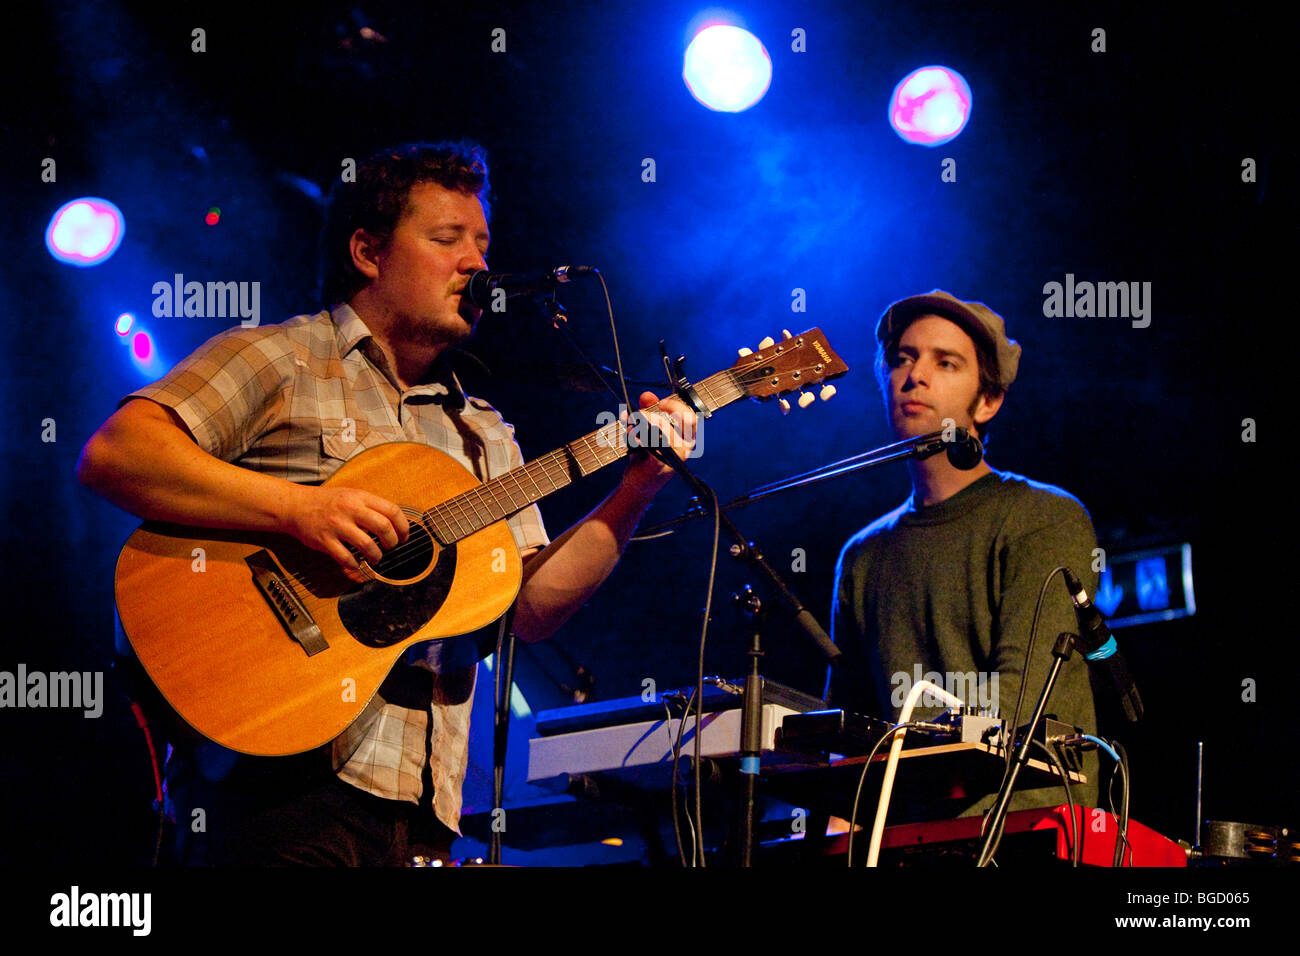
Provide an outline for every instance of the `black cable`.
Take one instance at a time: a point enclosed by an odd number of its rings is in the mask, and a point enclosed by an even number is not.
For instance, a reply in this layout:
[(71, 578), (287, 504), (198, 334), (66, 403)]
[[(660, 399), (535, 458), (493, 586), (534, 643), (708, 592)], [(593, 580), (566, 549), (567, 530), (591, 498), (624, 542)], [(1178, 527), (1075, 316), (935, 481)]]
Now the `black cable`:
[[(696, 702), (695, 742), (693, 775), (695, 786), (694, 802), (695, 810), (695, 853), (693, 857), (701, 868), (706, 866), (704, 851), (704, 823), (702, 815), (701, 786), (701, 736), (703, 728), (703, 696), (704, 656), (713, 595), (720, 530), (720, 513), (716, 495), (710, 490), (709, 495), (714, 515), (714, 537), (700, 645), (696, 690), (694, 695)], [(627, 389), (611, 299), (602, 273), (595, 271), (601, 285), (609, 316), (619, 382), (630, 426), (633, 414), (639, 411), (639, 407), (632, 405)], [(683, 722), (688, 715), (683, 715)]]
[[(509, 707), (510, 687), (503, 688), (503, 675), (506, 669), (503, 660), (511, 615), (509, 611), (498, 620), (498, 631), (495, 655), (493, 659), (493, 799), (494, 815), (504, 802), (504, 759), (498, 764), (499, 737), (501, 730), (503, 692)], [(501, 833), (493, 826), (490, 833), (488, 850), (489, 862), (495, 865), (501, 863)], [(426, 735), (426, 749), (430, 745)]]
[(1069, 815), (1070, 824), (1068, 841), (1072, 866), (1077, 868), (1080, 864), (1081, 850), (1079, 822), (1076, 813), (1076, 807), (1073, 797), (1071, 784), (1066, 768), (1055, 750), (1046, 746), (1038, 740), (1032, 740), (1033, 745), (1046, 754), (1061, 778), (1061, 784), (1065, 792)]
[(915, 720), (895, 725), (883, 734), (869, 753), (860, 776), (849, 820), (849, 827), (846, 865), (851, 868), (852, 863), (857, 814), (860, 797), (868, 771), (877, 752), (884, 741), (901, 731), (916, 725)]
[[(695, 796), (696, 857), (700, 867), (705, 867), (704, 848), (704, 837), (701, 796), (701, 773), (700, 758), (703, 717), (703, 686), (704, 656), (713, 595), (720, 530), (720, 509), (715, 494), (710, 490), (709, 495), (714, 515), (714, 540), (709, 573), (708, 588), (701, 635), (696, 691), (696, 708), (694, 768)], [(639, 406), (633, 406), (628, 393), (610, 295), (603, 275), (597, 270), (592, 270), (600, 282), (609, 317), (619, 383), (630, 426), (633, 414), (639, 411)], [(603, 382), (603, 375), (588, 358), (588, 364)]]
[(663, 700), (666, 716), (666, 727), (669, 728), (670, 750), (672, 758), (672, 767), (670, 789), (671, 810), (674, 834), (679, 859), (683, 868), (686, 866), (684, 846), (681, 837), (680, 821), (677, 803), (677, 766), (678, 756), (677, 749), (673, 742), (673, 736), (671, 730), (672, 713), (666, 695)]
[(1027, 681), (1029, 677), (1032, 664), (1032, 653), (1036, 640), (1041, 612), (1047, 590), (1056, 575), (1067, 569), (1059, 566), (1052, 570), (1042, 584), (1033, 615), (1029, 640), (1026, 650), (1018, 690), (1015, 710), (1010, 724), (1004, 737), (1006, 745), (1005, 754), (1006, 769), (1004, 775), (1010, 772), (1014, 744)]
[[(626, 379), (621, 358), (621, 353), (610, 295), (603, 274), (596, 270), (595, 274), (599, 280), (605, 300), (611, 327), (611, 333), (616, 362), (618, 380), (621, 389), (623, 401), (630, 421), (631, 416), (636, 409), (632, 406), (628, 392)], [(597, 370), (597, 375), (603, 378)]]
[[(610, 324), (617, 369), (611, 370), (596, 361), (568, 329), (567, 321), (563, 321), (563, 307), (557, 303), (553, 294), (549, 296), (549, 304), (559, 317), (553, 322), (553, 327), (564, 332), (566, 339), (587, 365), (594, 376), (616, 400), (621, 399), (629, 414), (633, 411), (627, 391), (627, 382), (621, 360), (621, 353), (611, 299), (603, 274), (597, 269), (593, 268), (589, 271), (599, 280), (605, 301)], [(615, 389), (603, 373), (606, 371), (614, 371), (617, 377), (619, 388)], [(547, 297), (539, 296), (537, 302)]]
[[(986, 851), (982, 853), (977, 862), (977, 867), (989, 865), (994, 865), (994, 857), (999, 847), (1005, 828), (1007, 818), (1004, 816), (997, 833), (992, 838)], [(985, 836), (985, 828), (987, 824), (989, 811), (985, 811), (984, 820), (981, 825), (981, 837)], [(1072, 807), (1072, 795), (1067, 788), (1067, 800)], [(1043, 747), (1036, 739), (1029, 742), (1037, 746)]]
[[(1075, 806), (1068, 776), (1057, 755), (1035, 739), (1029, 742), (1045, 751), (1060, 774), (1071, 817), (1071, 829), (1073, 832), (1077, 824), (1075, 820)], [(995, 856), (1005, 831), (1006, 818), (1004, 817), (1002, 824), (986, 851), (976, 865), (992, 865)], [(1073, 865), (1078, 866), (1075, 856), (1076, 850), (1072, 849), (1071, 856)], [(1077, 849), (1078, 844), (1076, 831), (1074, 843)], [(987, 822), (987, 813), (984, 818)]]
[(695, 814), (698, 836), (697, 851), (700, 868), (705, 867), (704, 850), (704, 823), (702, 815), (701, 790), (701, 746), (703, 726), (703, 690), (705, 650), (713, 596), (720, 536), (720, 513), (716, 496), (710, 487), (706, 486), (714, 516), (714, 531), (707, 592), (699, 648), (696, 694), (696, 714), (694, 750)]
[[(670, 735), (673, 762), (671, 776), (672, 812), (675, 836), (680, 860), (684, 869), (688, 866), (681, 837), (677, 798), (678, 768), (680, 757), (683, 732), (695, 694), (693, 689), (690, 697), (685, 701), (676, 736)], [(695, 831), (692, 823), (692, 845), (691, 860), (693, 865), (696, 853), (695, 846), (696, 842)], [(665, 696), (664, 701), (670, 728), (672, 715), (668, 705), (669, 696)], [(691, 817), (687, 812), (688, 825)], [(681, 695), (669, 695), (676, 696), (679, 700)]]
[(1107, 793), (1107, 805), (1117, 830), (1114, 846), (1114, 852), (1112, 858), (1112, 868), (1119, 868), (1122, 864), (1125, 838), (1119, 814), (1115, 811), (1114, 788), (1115, 779), (1123, 777), (1123, 770), (1120, 762), (1116, 761), (1108, 782)]
[[(1037, 599), (1019, 682), (1016, 705), (1010, 725), (1005, 725), (1003, 738), (1005, 762), (1004, 774), (997, 789), (998, 794), (1006, 784), (1011, 773), (1019, 720), (1026, 687), (1032, 664), (1032, 652), (1036, 642), (1042, 608), (1048, 588), (1056, 575), (1065, 571), (1064, 567), (1056, 566), (1044, 580)], [(991, 862), (1001, 838), (1001, 831), (992, 840), (986, 853), (981, 854), (981, 859)], [(989, 818), (986, 811), (981, 827), (982, 838)], [(1005, 817), (1002, 825), (1005, 826)]]
[[(717, 555), (718, 540), (720, 536), (720, 519), (716, 497), (711, 494), (715, 519), (715, 532), (700, 649), (699, 668), (696, 690), (692, 695), (697, 701), (697, 716), (695, 728), (695, 764), (694, 769), (696, 822), (692, 830), (698, 834), (692, 856), (693, 861), (698, 857), (699, 866), (704, 867), (703, 826), (700, 792), (700, 739), (702, 724), (704, 650), (711, 607)], [(640, 410), (631, 403), (624, 371), (611, 298), (603, 274), (596, 270), (592, 270), (600, 282), (607, 309), (615, 357), (618, 382), (624, 407), (627, 413), (627, 426), (632, 426), (632, 415)], [(571, 335), (570, 341), (584, 358), (597, 377), (610, 388), (601, 371)], [(673, 808), (676, 821), (676, 756), (673, 771)], [(689, 700), (687, 710), (683, 715), (681, 729), (689, 715)], [(681, 850), (680, 837), (678, 833), (679, 852)]]
[[(1129, 866), (1133, 866), (1132, 857), (1132, 848), (1127, 836), (1127, 828), (1129, 821), (1130, 773), (1127, 755), (1122, 745), (1115, 741), (1109, 741), (1112, 747), (1120, 757), (1118, 768), (1123, 777), (1121, 814), (1119, 820), (1119, 833), (1115, 842), (1115, 852), (1113, 858), (1113, 867), (1123, 866), (1124, 847), (1128, 848)], [(1112, 815), (1114, 815), (1113, 797), (1110, 792), (1114, 779), (1113, 774), (1108, 789), (1108, 798), (1111, 805)]]

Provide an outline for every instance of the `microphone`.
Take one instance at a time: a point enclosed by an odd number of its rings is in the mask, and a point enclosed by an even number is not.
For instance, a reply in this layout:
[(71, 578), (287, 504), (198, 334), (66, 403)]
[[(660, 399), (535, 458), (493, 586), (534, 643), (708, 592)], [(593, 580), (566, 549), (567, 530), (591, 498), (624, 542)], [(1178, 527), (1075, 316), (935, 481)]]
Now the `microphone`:
[(485, 311), (491, 311), (495, 290), (502, 290), (506, 298), (524, 295), (536, 295), (550, 292), (559, 284), (570, 282), (575, 275), (599, 272), (595, 267), (579, 265), (575, 266), (564, 265), (547, 271), (528, 273), (490, 273), (485, 270), (476, 271), (470, 278), (463, 293), (475, 307)]
[(951, 440), (945, 437), (948, 431), (937, 431), (898, 444), (903, 445), (910, 441), (912, 446), (911, 455), (920, 459), (929, 458), (944, 450), (951, 465), (961, 470), (967, 470), (977, 467), (983, 459), (983, 446), (977, 435), (964, 428), (958, 427), (953, 430), (953, 436)]
[(969, 470), (978, 466), (983, 459), (984, 448), (981, 441), (974, 433), (962, 428), (956, 428), (955, 433), (955, 441), (947, 442), (945, 450), (949, 461), (955, 468), (962, 470)]
[(1080, 630), (1079, 648), (1088, 662), (1105, 670), (1119, 696), (1127, 719), (1131, 722), (1139, 721), (1144, 711), (1143, 704), (1124, 660), (1118, 651), (1118, 646), (1102, 614), (1094, 605), (1077, 577), (1068, 569), (1062, 568), (1075, 610)]

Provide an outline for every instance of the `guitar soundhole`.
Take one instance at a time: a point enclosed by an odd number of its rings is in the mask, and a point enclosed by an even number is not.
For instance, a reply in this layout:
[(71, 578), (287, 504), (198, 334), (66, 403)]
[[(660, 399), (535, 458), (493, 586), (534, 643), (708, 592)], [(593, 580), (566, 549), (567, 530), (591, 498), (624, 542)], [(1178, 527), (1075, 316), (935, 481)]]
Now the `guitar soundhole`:
[[(391, 584), (381, 581), (370, 581), (355, 586), (340, 597), (337, 608), (341, 622), (355, 640), (372, 647), (386, 647), (406, 639), (431, 619), (442, 606), (450, 590), (455, 571), (456, 547), (454, 543), (437, 550), (437, 562), (430, 573), (410, 583)], [(424, 548), (422, 562), (417, 564), (418, 572), (422, 573), (433, 553)]]
[(387, 552), (379, 563), (372, 566), (378, 574), (386, 578), (400, 581), (412, 579), (422, 574), (434, 559), (437, 552), (437, 546), (427, 528), (422, 524), (410, 521), (407, 541)]

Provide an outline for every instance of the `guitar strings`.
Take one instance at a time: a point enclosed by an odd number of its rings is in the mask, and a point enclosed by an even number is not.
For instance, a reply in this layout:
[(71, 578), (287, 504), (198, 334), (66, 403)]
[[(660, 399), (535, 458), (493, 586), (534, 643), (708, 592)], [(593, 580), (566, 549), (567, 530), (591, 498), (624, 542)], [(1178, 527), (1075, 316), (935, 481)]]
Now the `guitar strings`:
[[(593, 433), (598, 445), (605, 444), (614, 457), (602, 462), (600, 453), (590, 446), (591, 434), (576, 440), (568, 446), (550, 452), (520, 468), (513, 470), (418, 514), (418, 523), (423, 526), (424, 534), (409, 536), (408, 540), (384, 553), (380, 563), (411, 561), (431, 553), (436, 545), (425, 539), (425, 534), (440, 544), (437, 533), (438, 525), (457, 535), (451, 544), (506, 517), (493, 517), (492, 504), (500, 505), (498, 490), (505, 490), (505, 478), (513, 479), (526, 500), (516, 511), (569, 483), (566, 451), (570, 454), (584, 475), (621, 457), (626, 448), (615, 447), (620, 433), (619, 423), (613, 423)], [(288, 574), (299, 586), (311, 590), (317, 585), (338, 585), (341, 579), (349, 580), (332, 557), (319, 551), (311, 551), (310, 565), (301, 573), (286, 569)], [(526, 473), (539, 495), (534, 499), (522, 484), (520, 472)], [(539, 471), (552, 488), (545, 492), (533, 475)], [(558, 483), (550, 474), (555, 465), (563, 470)], [(646, 412), (659, 410), (656, 402)], [(318, 575), (323, 569), (326, 578), (323, 582)], [(507, 490), (513, 506), (515, 496)], [(371, 540), (378, 544), (378, 540), (372, 533)], [(356, 549), (349, 545), (349, 550), (356, 554)]]
[[(608, 461), (600, 461), (600, 452), (590, 447), (591, 436), (585, 436), (565, 447), (548, 453), (520, 468), (511, 471), (426, 510), (418, 512), (418, 523), (423, 526), (425, 534), (409, 536), (407, 541), (385, 552), (380, 563), (414, 560), (432, 552), (435, 545), (426, 539), (425, 535), (441, 543), (436, 533), (440, 524), (454, 543), (504, 518), (493, 517), (492, 506), (501, 504), (498, 490), (505, 490), (515, 505), (514, 494), (505, 489), (505, 479), (512, 479), (526, 499), (515, 511), (570, 483), (566, 461), (570, 453), (584, 475), (617, 459), (626, 448), (615, 447), (620, 423), (612, 423), (594, 434), (599, 446), (601, 438), (608, 438), (606, 451), (614, 456)], [(313, 571), (327, 570), (327, 581), (321, 582), (313, 574), (289, 572), (290, 578), (310, 590), (316, 583), (337, 584), (339, 577), (346, 577), (332, 557), (321, 552), (313, 552)], [(523, 487), (520, 472), (525, 472), (539, 495), (535, 498)], [(551, 486), (550, 491), (544, 491), (533, 475), (539, 471)], [(551, 473), (557, 465), (560, 470), (558, 483)], [(317, 562), (314, 555), (322, 556), (327, 561)], [(371, 540), (378, 544), (378, 539), (371, 533)], [(646, 411), (658, 410), (657, 404)], [(348, 547), (355, 554), (357, 549)]]
[[(410, 536), (407, 541), (385, 552), (380, 563), (411, 561), (431, 553), (441, 542), (436, 532), (441, 524), (454, 542), (469, 536), (570, 483), (567, 460), (570, 453), (584, 476), (610, 463), (626, 454), (626, 444), (616, 442), (621, 432), (620, 423), (616, 422), (538, 458), (519, 469), (515, 469), (418, 514), (417, 523), (423, 526), (424, 534)], [(299, 585), (311, 591), (317, 585), (337, 585), (340, 578), (349, 580), (332, 557), (322, 552), (311, 551), (311, 565), (301, 573), (286, 569), (287, 573)], [(526, 500), (507, 514), (494, 518), (492, 507), (501, 505), (499, 491), (504, 489), (516, 505), (515, 494), (505, 489), (505, 479), (512, 479)], [(536, 498), (523, 486), (521, 473), (525, 473), (537, 493)], [(545, 491), (534, 476), (538, 471), (552, 487)], [(659, 410), (656, 403), (644, 411), (651, 412)], [(558, 469), (559, 482), (551, 474)], [(602, 460), (601, 447), (609, 460)], [(378, 544), (378, 540), (372, 533), (371, 540)], [(318, 576), (323, 569), (325, 580)], [(597, 448), (590, 445), (594, 438)]]
[[(423, 529), (424, 534), (414, 535), (384, 553), (379, 563), (370, 565), (373, 572), (380, 573), (378, 565), (413, 561), (432, 554), (437, 547), (447, 547), (509, 516), (572, 482), (567, 463), (570, 454), (583, 477), (627, 454), (624, 422), (613, 422), (608, 425), (478, 486), (419, 513), (418, 523)], [(694, 386), (716, 408), (744, 395), (748, 387), (774, 374), (757, 366), (737, 373), (729, 368), (703, 380)], [(312, 565), (300, 573), (286, 568), (286, 573), (296, 584), (310, 592), (316, 588), (341, 584), (340, 578), (350, 581), (334, 558), (322, 552), (312, 550)], [(501, 490), (508, 496), (511, 509), (498, 517), (493, 517), (493, 506), (499, 507)], [(516, 506), (516, 494), (505, 489), (506, 479), (512, 479), (526, 500)], [(544, 491), (533, 473), (538, 471), (553, 487)], [(439, 530), (454, 532), (452, 540), (444, 544), (437, 534)], [(725, 401), (717, 392), (729, 386), (737, 392)], [(538, 493), (535, 498), (521, 483), (526, 476)], [(653, 413), (661, 409), (657, 401), (640, 412)], [(558, 484), (549, 472), (556, 465), (561, 479)], [(800, 376), (815, 366), (807, 365), (795, 369)], [(378, 545), (380, 540), (371, 533), (370, 539)], [(356, 555), (356, 548), (348, 547)]]

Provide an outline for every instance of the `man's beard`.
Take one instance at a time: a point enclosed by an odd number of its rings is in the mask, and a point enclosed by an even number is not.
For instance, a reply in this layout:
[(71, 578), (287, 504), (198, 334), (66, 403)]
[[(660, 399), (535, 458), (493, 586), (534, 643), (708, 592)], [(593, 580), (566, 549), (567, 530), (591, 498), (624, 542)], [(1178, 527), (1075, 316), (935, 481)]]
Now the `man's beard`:
[(408, 313), (398, 315), (393, 327), (394, 338), (418, 347), (441, 348), (458, 344), (469, 338), (474, 329), (471, 320), (462, 316), (465, 324), (455, 323), (442, 324), (429, 321), (423, 321)]

